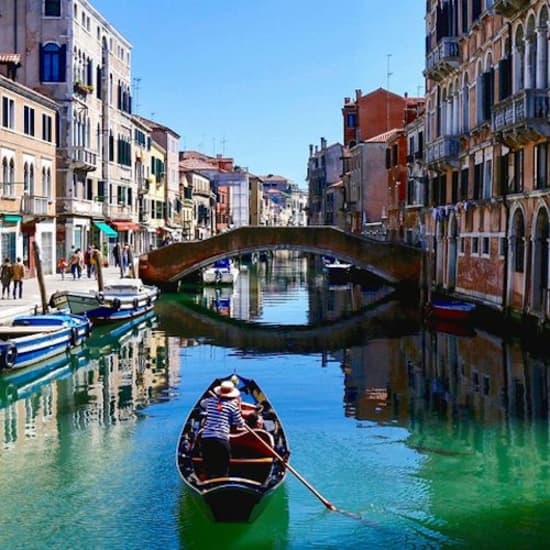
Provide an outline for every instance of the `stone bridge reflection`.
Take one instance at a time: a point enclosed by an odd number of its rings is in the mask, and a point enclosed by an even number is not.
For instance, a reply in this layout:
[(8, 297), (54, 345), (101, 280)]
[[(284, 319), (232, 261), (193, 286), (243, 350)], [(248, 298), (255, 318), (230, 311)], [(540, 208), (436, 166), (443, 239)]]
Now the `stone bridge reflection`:
[(174, 288), (180, 279), (222, 258), (265, 250), (289, 249), (323, 255), (332, 255), (351, 263), (355, 266), (375, 274), (394, 286), (418, 286), (420, 273), (421, 253), (419, 249), (398, 243), (378, 241), (328, 226), (282, 227), (248, 226), (229, 231), (206, 240), (180, 242), (151, 251), (139, 257), (139, 275), (144, 282), (164, 288)]
[(361, 345), (374, 338), (394, 338), (417, 333), (419, 329), (419, 323), (415, 321), (418, 315), (418, 311), (405, 311), (403, 304), (389, 298), (373, 303), (354, 314), (333, 322), (324, 322), (318, 325), (269, 325), (245, 321), (219, 316), (208, 310), (197, 305), (191, 305), (170, 298), (169, 300), (160, 299), (155, 308), (160, 320), (160, 328), (172, 336), (195, 338), (204, 338), (214, 344), (256, 354), (291, 353), (317, 353), (331, 351), (340, 351), (349, 347)]

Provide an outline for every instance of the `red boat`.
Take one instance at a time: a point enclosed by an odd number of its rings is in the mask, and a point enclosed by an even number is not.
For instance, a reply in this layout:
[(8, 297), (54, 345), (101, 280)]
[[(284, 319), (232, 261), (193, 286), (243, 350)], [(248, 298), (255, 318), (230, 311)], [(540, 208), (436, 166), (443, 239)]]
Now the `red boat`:
[(475, 304), (459, 301), (436, 300), (431, 302), (429, 306), (429, 315), (442, 319), (453, 321), (466, 321), (470, 319), (476, 308)]

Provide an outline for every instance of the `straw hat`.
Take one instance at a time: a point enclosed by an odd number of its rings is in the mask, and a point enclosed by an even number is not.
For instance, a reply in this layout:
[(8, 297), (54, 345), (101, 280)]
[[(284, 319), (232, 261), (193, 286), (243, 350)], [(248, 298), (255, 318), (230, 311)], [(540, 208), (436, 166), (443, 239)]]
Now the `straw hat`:
[(222, 381), (220, 385), (215, 387), (214, 391), (219, 397), (224, 398), (230, 399), (238, 397), (240, 394), (240, 392), (231, 381), (227, 380), (226, 381)]

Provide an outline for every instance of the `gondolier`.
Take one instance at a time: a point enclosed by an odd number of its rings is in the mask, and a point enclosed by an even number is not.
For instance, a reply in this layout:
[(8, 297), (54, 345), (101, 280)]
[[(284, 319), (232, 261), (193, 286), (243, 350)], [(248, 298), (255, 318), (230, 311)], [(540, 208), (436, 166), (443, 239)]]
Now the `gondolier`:
[(229, 440), (230, 430), (232, 426), (245, 430), (245, 423), (241, 413), (239, 400), (240, 392), (229, 379), (214, 388), (215, 396), (208, 397), (201, 402), (201, 406), (207, 411), (201, 439), (201, 448), (207, 475), (211, 478), (224, 477), (228, 475), (230, 456), (230, 445)]

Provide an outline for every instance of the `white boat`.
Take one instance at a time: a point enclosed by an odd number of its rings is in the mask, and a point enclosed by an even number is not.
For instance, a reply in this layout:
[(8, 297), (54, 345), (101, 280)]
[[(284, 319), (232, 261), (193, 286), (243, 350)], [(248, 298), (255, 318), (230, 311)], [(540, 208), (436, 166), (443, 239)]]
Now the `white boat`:
[(54, 293), (50, 299), (50, 306), (59, 309), (67, 309), (72, 313), (85, 315), (95, 324), (127, 320), (144, 314), (152, 310), (160, 292), (157, 287), (145, 285), (139, 278), (123, 278), (106, 283), (102, 292), (95, 291), (85, 292), (67, 290)]
[(333, 257), (323, 256), (323, 268), (327, 276), (329, 283), (340, 284), (346, 283), (350, 281), (350, 277), (352, 270), (352, 264), (340, 261), (339, 259)]
[(226, 259), (219, 260), (209, 267), (204, 269), (202, 273), (202, 279), (204, 284), (235, 284), (239, 274), (239, 270), (233, 263), (231, 259), (226, 258)]

